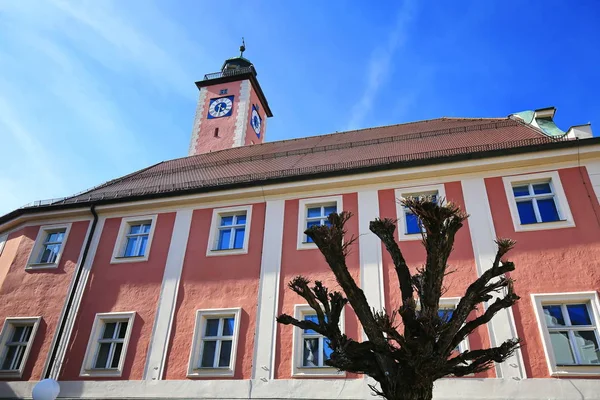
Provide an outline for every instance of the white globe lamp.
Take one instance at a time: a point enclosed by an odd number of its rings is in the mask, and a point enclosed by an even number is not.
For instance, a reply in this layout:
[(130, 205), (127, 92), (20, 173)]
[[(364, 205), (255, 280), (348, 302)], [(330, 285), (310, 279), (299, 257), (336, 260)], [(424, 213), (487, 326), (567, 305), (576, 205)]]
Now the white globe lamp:
[(56, 380), (52, 379), (44, 379), (37, 383), (34, 387), (32, 392), (32, 396), (34, 400), (54, 400), (58, 397), (60, 390), (59, 384)]

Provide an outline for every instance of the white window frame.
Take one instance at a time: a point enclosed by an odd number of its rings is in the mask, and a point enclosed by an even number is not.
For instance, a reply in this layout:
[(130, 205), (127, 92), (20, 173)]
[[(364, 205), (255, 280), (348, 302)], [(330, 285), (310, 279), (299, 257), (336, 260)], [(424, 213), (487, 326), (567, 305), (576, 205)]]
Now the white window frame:
[(400, 201), (404, 198), (412, 196), (430, 195), (437, 191), (437, 199), (446, 199), (445, 188), (445, 184), (437, 184), (435, 185), (419, 186), (399, 188), (395, 190), (397, 221), (398, 240), (403, 241), (422, 240), (422, 233), (407, 234), (405, 231), (406, 225), (406, 215), (405, 210)]
[(0, 256), (2, 255), (3, 251), (7, 241), (8, 241), (8, 233), (6, 234), (0, 235)]
[[(502, 178), (515, 232), (569, 228), (576, 226), (574, 222), (558, 171), (551, 171), (547, 172), (522, 175), (508, 176)], [(516, 201), (513, 191), (513, 187), (523, 184), (542, 183), (549, 183), (554, 195), (555, 202), (560, 220), (551, 222), (542, 222), (531, 224), (521, 224)]]
[(4, 360), (6, 350), (6, 344), (9, 342), (14, 331), (14, 325), (19, 325), (23, 324), (32, 325), (32, 329), (30, 338), (25, 349), (19, 369), (15, 370), (0, 370), (0, 378), (21, 378), (26, 365), (41, 320), (41, 316), (36, 316), (32, 317), (10, 317), (6, 318), (0, 335), (0, 368)]
[[(26, 269), (31, 270), (36, 269), (54, 269), (58, 267), (67, 242), (71, 226), (69, 222), (68, 224), (45, 225), (40, 227), (37, 235), (26, 266)], [(46, 239), (50, 233), (63, 230), (64, 230), (64, 235), (58, 255), (53, 263), (41, 263), (40, 260)]]
[[(440, 298), (439, 305), (439, 309), (451, 309), (455, 310), (457, 306), (461, 299), (460, 297), (448, 297), (446, 298)], [(469, 337), (467, 336), (460, 342), (458, 346), (458, 350), (461, 354), (466, 351), (470, 351)]]
[[(152, 215), (147, 215), (128, 217), (122, 218), (119, 230), (115, 244), (112, 257), (110, 263), (112, 264), (119, 263), (142, 262), (147, 261), (150, 254), (153, 237), (155, 231), (157, 219), (157, 214)], [(146, 245), (145, 254), (142, 256), (124, 257), (124, 253), (127, 242), (127, 238), (130, 227), (142, 223), (151, 223), (150, 231), (148, 234), (148, 241)]]
[[(245, 206), (239, 206), (214, 209), (213, 210), (206, 255), (209, 256), (217, 256), (243, 254), (248, 254), (250, 232), (252, 217), (252, 205), (247, 205)], [(246, 221), (243, 248), (239, 249), (232, 249), (218, 250), (219, 229), (222, 217), (242, 213), (246, 212)]]
[(550, 304), (565, 304), (572, 303), (576, 304), (589, 303), (592, 317), (598, 330), (600, 330), (600, 301), (597, 292), (591, 291), (589, 292), (551, 293), (547, 294), (531, 294), (532, 303), (534, 308), (539, 330), (542, 337), (542, 343), (549, 371), (551, 376), (596, 376), (600, 375), (600, 365), (562, 366), (557, 365), (548, 329), (544, 318), (543, 305)]
[(300, 199), (299, 201), (297, 245), (298, 250), (316, 249), (318, 248), (316, 244), (311, 242), (307, 242), (307, 238), (304, 232), (306, 230), (307, 210), (312, 207), (328, 205), (335, 203), (338, 214), (343, 211), (343, 196), (339, 195), (338, 196), (334, 196)]
[[(239, 335), (241, 320), (241, 307), (236, 308), (218, 309), (205, 309), (196, 311), (196, 320), (188, 365), (187, 377), (191, 378), (196, 377), (213, 377), (234, 376)], [(199, 367), (200, 361), (202, 357), (202, 341), (206, 326), (206, 320), (212, 318), (223, 318), (226, 317), (234, 317), (234, 328), (230, 360), (230, 367), (211, 368)]]
[[(303, 330), (297, 327), (293, 326), (293, 342), (292, 365), (292, 377), (342, 377), (347, 374), (343, 371), (338, 371), (336, 368), (328, 366), (318, 367), (308, 367), (302, 366), (304, 345), (303, 340)], [(298, 304), (294, 306), (294, 317), (298, 320), (303, 320), (306, 315), (314, 315), (316, 311), (306, 304)], [(343, 334), (345, 331), (345, 307), (340, 314), (340, 329)]]
[[(127, 355), (128, 344), (129, 344), (136, 313), (133, 311), (128, 312), (118, 312), (100, 313), (96, 314), (93, 324), (84, 359), (79, 376), (86, 377), (90, 376), (99, 377), (119, 377), (123, 374), (123, 369)], [(126, 334), (124, 340), (118, 367), (115, 369), (104, 369), (94, 368), (94, 365), (99, 346), (99, 341), (103, 332), (104, 325), (107, 323), (127, 321), (128, 325)]]

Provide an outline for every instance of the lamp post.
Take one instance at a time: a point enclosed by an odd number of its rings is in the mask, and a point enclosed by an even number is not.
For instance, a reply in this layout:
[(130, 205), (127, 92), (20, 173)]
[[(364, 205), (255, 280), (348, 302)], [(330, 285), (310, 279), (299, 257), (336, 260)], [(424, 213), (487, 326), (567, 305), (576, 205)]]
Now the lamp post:
[(52, 379), (44, 379), (37, 383), (34, 387), (32, 392), (32, 396), (34, 400), (55, 400), (60, 392), (60, 388), (59, 384), (56, 380)]

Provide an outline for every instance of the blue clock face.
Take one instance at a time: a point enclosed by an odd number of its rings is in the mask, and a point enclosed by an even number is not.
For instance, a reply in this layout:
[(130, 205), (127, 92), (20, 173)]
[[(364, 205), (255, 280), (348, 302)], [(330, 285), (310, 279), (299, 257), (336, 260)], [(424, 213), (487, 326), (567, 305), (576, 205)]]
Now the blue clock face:
[(226, 96), (228, 97), (223, 97), (210, 100), (209, 110), (208, 111), (208, 119), (230, 116), (232, 112), (234, 96)]
[(262, 122), (262, 120), (259, 115), (257, 109), (255, 105), (253, 105), (252, 108), (251, 118), (250, 122), (253, 129), (258, 137), (260, 138), (260, 133)]

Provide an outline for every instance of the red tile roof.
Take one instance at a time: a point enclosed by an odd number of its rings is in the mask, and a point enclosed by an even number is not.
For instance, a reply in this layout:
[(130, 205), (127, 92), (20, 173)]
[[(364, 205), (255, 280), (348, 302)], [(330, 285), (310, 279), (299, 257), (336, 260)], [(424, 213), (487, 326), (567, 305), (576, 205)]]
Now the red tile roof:
[(414, 161), (426, 162), (445, 157), (549, 143), (557, 140), (548, 137), (535, 128), (509, 118), (482, 119), (441, 118), (431, 120), (302, 138), (241, 147), (166, 161), (109, 182), (83, 193), (64, 200), (61, 204), (125, 198), (148, 195), (156, 195), (203, 188), (215, 190), (235, 184), (262, 184), (281, 179), (317, 178), (331, 173), (377, 167)]

